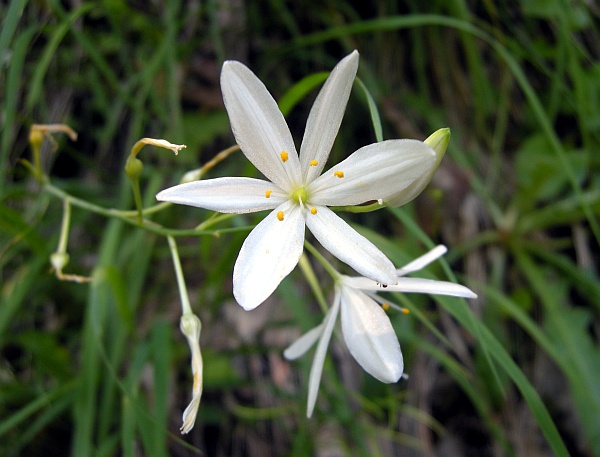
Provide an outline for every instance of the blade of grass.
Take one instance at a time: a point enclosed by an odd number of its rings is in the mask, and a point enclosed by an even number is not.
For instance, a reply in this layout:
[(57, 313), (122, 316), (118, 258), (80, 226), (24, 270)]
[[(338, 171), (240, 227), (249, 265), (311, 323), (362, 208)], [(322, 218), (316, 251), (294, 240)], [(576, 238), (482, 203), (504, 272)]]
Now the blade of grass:
[(3, 112), (4, 116), (1, 130), (2, 134), (0, 141), (0, 198), (3, 198), (9, 174), (8, 159), (12, 146), (14, 135), (16, 130), (15, 123), (17, 116), (17, 108), (18, 102), (21, 92), (21, 86), (24, 69), (25, 60), (30, 43), (34, 35), (37, 31), (37, 26), (31, 26), (22, 32), (16, 39), (12, 50), (11, 61), (7, 73), (3, 107)]
[(303, 78), (292, 86), (280, 99), (278, 103), (279, 109), (286, 117), (296, 105), (307, 96), (307, 94), (323, 83), (327, 78), (329, 74), (328, 72), (321, 72), (312, 74)]
[(325, 31), (304, 36), (293, 40), (290, 46), (295, 47), (303, 47), (335, 39), (340, 39), (351, 35), (415, 27), (432, 26), (446, 26), (468, 33), (486, 42), (499, 56), (509, 68), (525, 96), (542, 131), (549, 141), (568, 178), (569, 183), (575, 194), (597, 242), (600, 245), (600, 226), (591, 208), (583, 198), (582, 190), (577, 180), (575, 172), (567, 159), (565, 151), (535, 91), (529, 82), (526, 75), (517, 61), (510, 53), (504, 45), (476, 26), (462, 20), (451, 17), (432, 15), (412, 15), (408, 16), (389, 17), (365, 21), (334, 27)]
[(577, 408), (580, 415), (583, 429), (595, 454), (600, 454), (600, 435), (595, 418), (600, 417), (600, 390), (597, 385), (600, 377), (600, 352), (588, 334), (577, 324), (580, 319), (580, 313), (576, 310), (568, 308), (565, 304), (560, 302), (562, 295), (555, 293), (553, 287), (548, 287), (547, 280), (544, 276), (542, 268), (534, 263), (528, 255), (517, 246), (514, 251), (516, 262), (536, 293), (545, 309), (547, 317), (555, 333), (553, 337), (556, 344), (560, 344), (562, 348), (561, 353), (555, 356), (565, 358), (559, 364), (570, 383)]
[[(495, 359), (498, 364), (513, 381), (523, 396), (553, 452), (560, 457), (568, 457), (569, 453), (548, 411), (537, 392), (527, 378), (502, 345), (483, 323), (481, 323), (467, 305), (463, 302), (455, 306), (448, 306), (444, 300), (438, 301), (445, 310), (449, 313), (462, 325), (475, 336), (487, 356)], [(434, 244), (427, 237), (412, 219), (405, 217), (401, 210), (395, 208), (390, 211), (404, 223), (408, 230), (420, 238), (428, 247), (432, 248)], [(445, 259), (441, 258), (440, 261), (448, 278), (452, 281), (457, 281)], [(496, 380), (501, 390), (501, 382)], [(451, 303), (457, 303), (454, 299)]]
[(363, 92), (366, 98), (369, 110), (371, 117), (371, 122), (373, 126), (374, 130), (375, 137), (377, 142), (383, 141), (383, 137), (381, 121), (378, 109), (376, 104), (368, 89), (362, 81), (358, 78), (356, 78), (356, 81)]
[(40, 101), (44, 88), (44, 81), (51, 62), (55, 55), (60, 44), (68, 31), (76, 20), (87, 13), (95, 7), (93, 3), (83, 4), (83, 5), (71, 12), (65, 20), (59, 24), (46, 46), (42, 55), (36, 62), (35, 69), (28, 86), (28, 92), (25, 105), (28, 112), (32, 110), (35, 104)]

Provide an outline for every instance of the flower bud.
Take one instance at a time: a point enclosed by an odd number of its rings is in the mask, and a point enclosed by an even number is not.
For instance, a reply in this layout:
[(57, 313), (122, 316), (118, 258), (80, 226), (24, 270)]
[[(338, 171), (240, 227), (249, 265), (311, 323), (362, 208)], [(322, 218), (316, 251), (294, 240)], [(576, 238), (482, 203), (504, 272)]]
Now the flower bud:
[(32, 148), (39, 149), (41, 146), (43, 142), (44, 137), (44, 133), (37, 129), (31, 129), (30, 131), (29, 138), (29, 142)]
[(141, 174), (143, 170), (143, 164), (141, 160), (137, 158), (132, 155), (130, 155), (127, 160), (125, 166), (125, 171), (130, 180), (137, 180)]
[(449, 128), (443, 128), (438, 130), (428, 137), (423, 143), (432, 148), (436, 155), (436, 159), (429, 170), (407, 187), (396, 194), (385, 199), (384, 203), (391, 207), (397, 207), (406, 204), (418, 196), (430, 182), (444, 156), (451, 136)]
[(56, 252), (50, 255), (50, 261), (55, 272), (62, 273), (62, 270), (68, 265), (70, 258), (69, 254), (65, 252)]

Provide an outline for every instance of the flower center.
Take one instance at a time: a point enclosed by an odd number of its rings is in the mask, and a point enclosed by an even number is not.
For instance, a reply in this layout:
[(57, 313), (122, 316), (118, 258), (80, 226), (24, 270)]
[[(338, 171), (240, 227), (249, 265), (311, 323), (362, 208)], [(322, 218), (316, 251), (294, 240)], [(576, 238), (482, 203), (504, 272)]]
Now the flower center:
[(303, 205), (306, 203), (308, 197), (307, 194), (306, 190), (302, 187), (295, 189), (294, 191), (290, 196), (290, 197), (293, 201), (298, 202)]

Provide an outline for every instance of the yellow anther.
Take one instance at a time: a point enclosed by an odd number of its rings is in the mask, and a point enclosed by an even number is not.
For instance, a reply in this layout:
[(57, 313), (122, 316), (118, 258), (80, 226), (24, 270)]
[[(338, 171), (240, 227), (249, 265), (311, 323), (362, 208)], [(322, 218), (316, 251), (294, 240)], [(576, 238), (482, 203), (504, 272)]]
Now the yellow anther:
[(386, 311), (387, 311), (390, 307), (389, 303), (385, 302), (387, 303), (383, 303), (382, 306), (383, 310)]
[(344, 176), (344, 172), (342, 171), (336, 171), (335, 170), (334, 175), (339, 178), (343, 178)]
[(283, 211), (279, 211), (277, 214), (277, 218), (279, 221), (283, 221), (284, 219), (284, 213)]
[(311, 160), (309, 163), (310, 166), (316, 166), (318, 165), (318, 161), (316, 160)]
[(402, 313), (406, 315), (410, 314), (410, 310), (406, 308), (402, 308)]
[(283, 150), (280, 154), (281, 159), (284, 163), (285, 162), (288, 160), (289, 156), (288, 152), (284, 151)]
[(314, 208), (311, 208), (310, 213), (314, 215), (317, 214), (317, 210), (316, 207), (312, 207)]
[(270, 197), (272, 193), (272, 190), (267, 190), (265, 193), (265, 197), (267, 198), (271, 198)]

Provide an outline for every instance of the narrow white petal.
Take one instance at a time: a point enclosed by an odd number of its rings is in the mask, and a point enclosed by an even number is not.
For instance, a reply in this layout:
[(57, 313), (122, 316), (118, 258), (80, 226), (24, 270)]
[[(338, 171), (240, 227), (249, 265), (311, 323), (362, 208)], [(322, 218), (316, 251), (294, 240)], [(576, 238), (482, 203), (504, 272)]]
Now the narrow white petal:
[[(390, 140), (366, 146), (356, 151), (346, 159), (324, 173), (306, 188), (312, 204), (332, 206), (353, 205), (373, 200), (385, 199), (407, 187), (421, 176), (429, 171), (435, 164), (435, 152), (421, 141), (405, 139), (401, 140)], [(342, 172), (344, 177), (339, 177), (335, 172)]]
[(461, 285), (449, 282), (418, 278), (398, 278), (398, 282), (396, 285), (382, 286), (382, 285), (363, 277), (345, 278), (345, 283), (352, 287), (368, 291), (389, 292), (418, 293), (453, 296), (468, 298), (477, 298), (476, 294), (466, 287)]
[[(297, 265), (303, 250), (305, 223), (300, 207), (292, 202), (286, 202), (272, 212), (254, 228), (244, 242), (234, 267), (233, 278), (233, 293), (239, 304), (246, 310), (254, 309), (273, 293), (279, 284), (293, 269)], [(276, 214), (283, 211), (283, 220), (279, 220)]]
[[(288, 190), (300, 184), (301, 178), (301, 171), (298, 157), (292, 137), (286, 122), (275, 101), (262, 82), (244, 65), (236, 61), (226, 61), (221, 72), (221, 87), (224, 101), (234, 135), (238, 144), (245, 155), (264, 175), (283, 189)], [(288, 153), (287, 161), (283, 161), (280, 154), (283, 150)]]
[(316, 350), (310, 372), (309, 379), (307, 410), (307, 417), (310, 418), (313, 412), (318, 392), (324, 363), (326, 354), (340, 307), (340, 292), (337, 287), (336, 290), (333, 305), (327, 313), (323, 322), (323, 331)]
[(306, 214), (306, 224), (321, 245), (339, 259), (350, 266), (359, 273), (383, 284), (395, 284), (397, 280), (394, 267), (390, 260), (373, 244), (357, 232), (326, 206), (316, 206), (317, 214)]
[[(326, 162), (339, 129), (347, 104), (357, 70), (359, 57), (358, 52), (355, 50), (339, 62), (332, 71), (317, 97), (309, 114), (300, 152), (300, 158), (304, 183), (310, 182), (320, 175)], [(311, 160), (316, 160), (317, 164), (313, 166), (309, 165)]]
[(155, 195), (158, 200), (204, 208), (224, 213), (246, 213), (274, 209), (289, 198), (282, 191), (271, 182), (257, 179), (240, 177), (230, 177), (196, 181), (178, 185), (164, 190)]
[(439, 245), (434, 248), (425, 254), (412, 261), (401, 268), (397, 270), (397, 275), (402, 276), (422, 269), (434, 261), (441, 257), (447, 252), (447, 248), (443, 245)]
[(305, 354), (320, 337), (323, 331), (323, 324), (321, 324), (316, 327), (310, 330), (297, 339), (297, 340), (284, 350), (283, 355), (288, 360), (294, 360), (300, 357)]
[(377, 303), (362, 291), (342, 285), (341, 296), (342, 305), (341, 314), (342, 329), (345, 341), (351, 353), (364, 370), (382, 382), (393, 383), (399, 380), (403, 371), (403, 359), (398, 339), (387, 315)]

